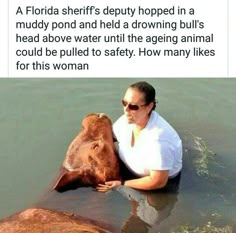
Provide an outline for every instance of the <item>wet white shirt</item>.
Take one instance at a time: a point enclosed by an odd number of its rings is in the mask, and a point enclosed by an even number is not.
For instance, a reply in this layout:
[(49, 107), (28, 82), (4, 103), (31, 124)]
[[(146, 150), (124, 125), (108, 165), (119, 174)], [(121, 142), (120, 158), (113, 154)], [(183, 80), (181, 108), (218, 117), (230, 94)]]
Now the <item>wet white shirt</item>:
[(119, 155), (121, 159), (130, 170), (132, 172), (136, 175), (142, 177), (150, 174), (150, 170), (169, 170), (169, 177), (173, 177), (178, 174), (182, 167), (182, 143), (177, 133), (169, 123), (164, 119), (156, 112), (152, 111), (148, 122), (145, 128), (141, 132), (138, 139), (135, 142), (134, 146), (131, 146), (131, 141), (134, 124), (129, 124), (125, 115), (121, 116), (113, 125), (113, 130), (119, 145)]

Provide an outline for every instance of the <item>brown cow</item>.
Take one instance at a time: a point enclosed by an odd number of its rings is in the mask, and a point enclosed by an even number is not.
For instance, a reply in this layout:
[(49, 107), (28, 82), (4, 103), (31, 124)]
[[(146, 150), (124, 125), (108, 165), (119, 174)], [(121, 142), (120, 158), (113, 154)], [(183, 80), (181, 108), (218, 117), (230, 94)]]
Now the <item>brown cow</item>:
[[(55, 184), (53, 188), (58, 191), (65, 191), (69, 189), (74, 189), (81, 186), (95, 186), (98, 184), (109, 180), (120, 179), (119, 161), (116, 149), (113, 141), (112, 124), (110, 119), (104, 114), (90, 114), (83, 119), (81, 131), (72, 142), (68, 149), (65, 159), (59, 171)], [(4, 219), (0, 220), (0, 233), (10, 232), (19, 233), (32, 232), (36, 233), (40, 232), (66, 232), (81, 232), (102, 233), (115, 232), (107, 224), (67, 212), (46, 209), (39, 207), (32, 207)]]
[(11, 216), (0, 221), (0, 233), (73, 233), (79, 233), (83, 232), (92, 233), (110, 233), (115, 231), (111, 229), (110, 230), (110, 226), (106, 226), (106, 224), (88, 219), (80, 216), (65, 212), (58, 211), (45, 209), (41, 208), (30, 208), (23, 211), (15, 214)]
[(112, 124), (110, 119), (105, 114), (102, 113), (98, 114), (91, 114), (85, 117), (82, 122), (82, 130), (75, 138), (70, 145), (66, 154), (66, 157), (59, 171), (59, 177), (55, 184), (54, 189), (58, 191), (65, 191), (69, 189), (74, 189), (83, 186), (95, 186), (106, 181), (120, 179), (118, 155), (113, 141)]

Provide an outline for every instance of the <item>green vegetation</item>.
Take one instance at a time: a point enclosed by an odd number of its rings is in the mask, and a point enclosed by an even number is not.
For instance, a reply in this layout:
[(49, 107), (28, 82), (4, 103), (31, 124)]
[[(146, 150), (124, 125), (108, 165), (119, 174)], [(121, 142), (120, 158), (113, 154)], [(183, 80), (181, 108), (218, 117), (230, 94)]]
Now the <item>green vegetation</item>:
[(209, 177), (209, 168), (210, 164), (215, 163), (216, 163), (215, 158), (215, 156), (216, 154), (210, 150), (209, 149), (206, 144), (203, 140), (202, 138), (194, 136), (194, 145), (195, 149), (199, 152), (198, 156), (194, 159), (194, 164), (198, 175), (201, 176)]
[(233, 233), (232, 227), (227, 225), (222, 227), (216, 226), (216, 221), (220, 219), (221, 215), (215, 213), (210, 216), (214, 217), (212, 219), (212, 221), (208, 221), (207, 223), (200, 227), (199, 226), (197, 227), (190, 226), (189, 224), (183, 225), (179, 227), (174, 230), (171, 231), (171, 233)]
[(188, 225), (181, 226), (179, 230), (171, 231), (171, 233), (233, 233), (232, 228), (233, 227), (228, 226), (222, 227), (222, 228), (214, 226), (211, 222), (208, 222), (208, 223), (201, 227), (197, 227), (195, 228)]

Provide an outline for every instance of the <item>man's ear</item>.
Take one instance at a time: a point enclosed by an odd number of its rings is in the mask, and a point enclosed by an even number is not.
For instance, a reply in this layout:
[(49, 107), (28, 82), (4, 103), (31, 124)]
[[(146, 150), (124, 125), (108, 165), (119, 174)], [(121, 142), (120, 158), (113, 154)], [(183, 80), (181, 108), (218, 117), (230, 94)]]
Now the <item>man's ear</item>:
[(148, 106), (148, 112), (151, 113), (152, 108), (153, 110), (154, 104), (152, 101)]

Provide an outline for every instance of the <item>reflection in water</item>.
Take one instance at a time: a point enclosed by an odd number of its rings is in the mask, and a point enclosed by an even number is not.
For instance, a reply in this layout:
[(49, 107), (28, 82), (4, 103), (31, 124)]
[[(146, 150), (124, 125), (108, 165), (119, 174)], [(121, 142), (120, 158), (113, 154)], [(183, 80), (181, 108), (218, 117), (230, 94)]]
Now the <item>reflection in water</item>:
[(46, 192), (35, 205), (41, 207), (63, 211), (67, 211), (87, 217), (99, 221), (109, 223), (120, 232), (120, 230), (127, 233), (131, 232), (144, 233), (152, 229), (157, 229), (161, 222), (170, 216), (172, 210), (177, 201), (179, 183), (180, 179), (180, 175), (169, 181), (165, 189), (153, 191), (140, 191), (128, 187), (122, 186), (106, 194), (97, 192), (90, 188), (80, 188), (76, 190), (69, 191), (62, 194), (55, 191), (51, 192)]
[(175, 178), (170, 182), (169, 181), (165, 189), (154, 191), (141, 191), (126, 187), (122, 186), (117, 190), (130, 201), (131, 207), (131, 213), (129, 217), (124, 221), (122, 228), (122, 232), (129, 233), (135, 232), (138, 233), (143, 233), (150, 232), (148, 231), (154, 227), (157, 232), (158, 227), (162, 221), (166, 219), (170, 215), (173, 208), (177, 200), (178, 190), (180, 175)]

